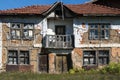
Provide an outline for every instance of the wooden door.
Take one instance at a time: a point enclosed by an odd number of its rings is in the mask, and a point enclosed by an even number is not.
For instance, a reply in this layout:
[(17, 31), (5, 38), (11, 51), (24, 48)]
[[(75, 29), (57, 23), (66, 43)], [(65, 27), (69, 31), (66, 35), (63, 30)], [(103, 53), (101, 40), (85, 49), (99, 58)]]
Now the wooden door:
[(39, 71), (43, 73), (47, 73), (48, 71), (48, 56), (46, 55), (40, 55), (39, 58)]
[(67, 56), (65, 55), (58, 55), (60, 56), (56, 56), (56, 72), (60, 73), (65, 72), (69, 71), (68, 70), (68, 69), (67, 65), (68, 67), (67, 62)]

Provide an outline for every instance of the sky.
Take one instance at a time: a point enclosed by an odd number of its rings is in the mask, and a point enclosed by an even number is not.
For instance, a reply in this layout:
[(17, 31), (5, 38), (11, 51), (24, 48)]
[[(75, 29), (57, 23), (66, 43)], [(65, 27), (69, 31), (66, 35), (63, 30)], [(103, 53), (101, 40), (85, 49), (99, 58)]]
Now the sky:
[(56, 2), (57, 1), (61, 1), (65, 4), (81, 4), (89, 1), (91, 0), (0, 0), (0, 10), (3, 10), (15, 8), (20, 8), (25, 6), (36, 5), (43, 5), (52, 4)]

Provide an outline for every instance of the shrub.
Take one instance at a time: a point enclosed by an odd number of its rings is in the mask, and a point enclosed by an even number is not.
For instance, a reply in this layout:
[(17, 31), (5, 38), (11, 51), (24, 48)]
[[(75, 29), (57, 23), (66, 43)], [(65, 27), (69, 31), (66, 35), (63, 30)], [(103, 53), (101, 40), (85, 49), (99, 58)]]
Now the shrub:
[(101, 73), (105, 73), (116, 74), (120, 73), (120, 63), (110, 63), (109, 65), (100, 70)]
[(69, 72), (71, 74), (75, 74), (75, 70), (74, 69), (70, 69)]

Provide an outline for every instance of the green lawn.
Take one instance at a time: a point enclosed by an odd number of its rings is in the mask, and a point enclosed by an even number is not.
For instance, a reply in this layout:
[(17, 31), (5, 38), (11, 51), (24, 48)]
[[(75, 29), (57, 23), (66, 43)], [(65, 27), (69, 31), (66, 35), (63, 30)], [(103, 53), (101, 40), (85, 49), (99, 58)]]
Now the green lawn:
[(70, 73), (64, 74), (46, 74), (32, 73), (25, 73), (15, 72), (17, 73), (13, 72), (15, 73), (11, 72), (12, 73), (8, 72), (10, 73), (3, 72), (5, 73), (0, 73), (0, 80), (120, 80), (120, 75), (116, 74), (104, 74), (96, 73), (90, 74), (86, 73), (82, 74), (83, 73), (68, 74)]

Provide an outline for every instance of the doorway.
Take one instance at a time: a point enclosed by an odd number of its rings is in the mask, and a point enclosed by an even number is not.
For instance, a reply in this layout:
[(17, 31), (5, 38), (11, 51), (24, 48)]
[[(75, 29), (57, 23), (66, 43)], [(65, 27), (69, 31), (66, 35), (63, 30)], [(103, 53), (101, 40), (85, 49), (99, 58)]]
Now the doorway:
[(69, 54), (64, 54), (66, 55), (61, 54), (63, 55), (56, 55), (56, 63), (55, 68), (56, 66), (56, 72), (59, 73), (63, 73), (68, 71), (72, 66), (71, 64), (72, 64), (71, 58)]
[(56, 25), (55, 27), (55, 31), (56, 35), (65, 35), (66, 29), (64, 25)]
[(48, 73), (48, 55), (39, 55), (39, 71), (42, 73)]

